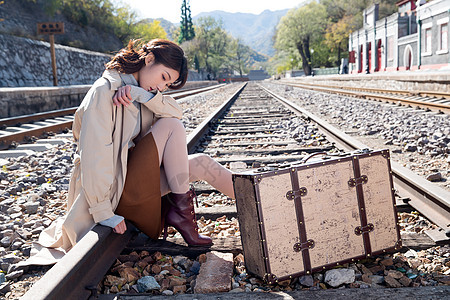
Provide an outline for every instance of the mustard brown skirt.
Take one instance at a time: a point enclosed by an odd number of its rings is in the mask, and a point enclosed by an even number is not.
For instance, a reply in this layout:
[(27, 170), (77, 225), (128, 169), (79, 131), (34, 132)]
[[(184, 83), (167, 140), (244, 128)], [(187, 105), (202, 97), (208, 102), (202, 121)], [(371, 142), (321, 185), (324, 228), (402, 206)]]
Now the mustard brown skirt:
[(152, 133), (149, 133), (137, 143), (133, 150), (129, 152), (127, 168), (127, 172), (124, 189), (118, 206), (115, 212), (131, 222), (141, 231), (151, 238), (156, 239), (160, 236), (162, 229), (162, 211), (166, 211), (167, 207), (162, 203), (160, 187), (160, 170), (158, 152)]

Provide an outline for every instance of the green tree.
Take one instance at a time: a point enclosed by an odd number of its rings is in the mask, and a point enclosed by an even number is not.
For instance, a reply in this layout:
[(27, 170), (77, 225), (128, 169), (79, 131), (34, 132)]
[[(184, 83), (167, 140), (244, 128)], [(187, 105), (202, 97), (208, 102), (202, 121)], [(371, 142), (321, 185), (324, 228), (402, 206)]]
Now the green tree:
[(242, 40), (238, 38), (239, 39), (235, 39), (231, 42), (230, 49), (230, 58), (231, 66), (233, 69), (238, 71), (240, 75), (240, 77), (243, 77), (243, 74), (247, 71), (250, 60), (250, 51), (249, 47), (243, 44)]
[(195, 33), (192, 21), (190, 8), (189, 1), (190, 0), (183, 0), (182, 6), (181, 9), (181, 19), (180, 30), (180, 34), (178, 38), (178, 43), (180, 44), (185, 41), (191, 40), (195, 37)]
[(156, 20), (152, 20), (154, 21), (150, 23), (146, 23), (140, 22), (132, 26), (132, 32), (130, 37), (128, 38), (135, 39), (139, 38), (146, 42), (152, 39), (158, 38), (165, 39), (167, 38), (167, 34), (164, 29), (160, 26), (160, 21)]
[(220, 70), (227, 58), (227, 48), (230, 43), (230, 38), (223, 28), (222, 21), (218, 21), (211, 17), (206, 17), (202, 18), (199, 18), (196, 30), (196, 52), (199, 56), (200, 67), (205, 70), (212, 78), (216, 78)]
[[(330, 57), (334, 65), (339, 65), (343, 52), (347, 53), (348, 41), (350, 33), (363, 26), (363, 11), (374, 3), (373, 0), (320, 0), (320, 3), (326, 7), (329, 23), (328, 23), (325, 35), (325, 44), (330, 48)], [(379, 17), (380, 19), (390, 15), (395, 12), (397, 8), (396, 5), (397, 0), (380, 0), (379, 3)]]
[(292, 9), (283, 17), (281, 19), (277, 27), (275, 47), (280, 50), (287, 50), (291, 52), (295, 49), (301, 57), (302, 67), (306, 75), (311, 75), (311, 58), (310, 45), (321, 39), (327, 24), (327, 19), (326, 8), (320, 4), (315, 2), (311, 2), (307, 5), (296, 9)]

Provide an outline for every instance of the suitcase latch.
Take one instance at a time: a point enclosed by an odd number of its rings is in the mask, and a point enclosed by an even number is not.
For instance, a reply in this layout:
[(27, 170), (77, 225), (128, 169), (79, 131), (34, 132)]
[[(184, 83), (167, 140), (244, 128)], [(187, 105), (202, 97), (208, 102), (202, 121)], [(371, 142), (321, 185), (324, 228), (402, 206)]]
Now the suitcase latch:
[(315, 242), (311, 239), (304, 243), (295, 243), (293, 247), (293, 248), (295, 252), (299, 252), (304, 250), (314, 248), (315, 244)]
[(360, 235), (367, 232), (367, 233), (373, 231), (374, 229), (374, 225), (371, 223), (369, 223), (369, 224), (363, 227), (364, 226), (359, 226), (355, 228), (355, 233), (356, 235)]
[(293, 200), (297, 197), (301, 197), (306, 195), (307, 194), (307, 190), (306, 187), (302, 187), (298, 189), (300, 190), (292, 190), (287, 192), (286, 194), (286, 198), (289, 200)]
[(368, 181), (368, 177), (365, 175), (360, 176), (362, 177), (356, 178), (352, 178), (348, 181), (348, 185), (351, 187), (354, 187), (358, 185), (366, 183)]

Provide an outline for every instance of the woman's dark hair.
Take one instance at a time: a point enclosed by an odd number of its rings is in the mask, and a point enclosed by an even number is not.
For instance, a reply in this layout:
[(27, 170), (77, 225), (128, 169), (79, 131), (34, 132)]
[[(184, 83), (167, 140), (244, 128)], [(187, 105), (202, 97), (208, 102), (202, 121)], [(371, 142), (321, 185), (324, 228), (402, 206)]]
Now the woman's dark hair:
[(120, 50), (106, 65), (106, 69), (115, 69), (121, 73), (130, 74), (138, 72), (141, 68), (145, 66), (145, 57), (150, 54), (154, 63), (163, 65), (179, 72), (179, 77), (168, 87), (172, 89), (178, 89), (184, 86), (187, 80), (188, 74), (187, 60), (182, 49), (176, 44), (170, 41), (162, 39), (154, 39), (142, 45), (139, 50), (135, 51), (135, 45), (140, 40), (130, 40), (127, 47)]

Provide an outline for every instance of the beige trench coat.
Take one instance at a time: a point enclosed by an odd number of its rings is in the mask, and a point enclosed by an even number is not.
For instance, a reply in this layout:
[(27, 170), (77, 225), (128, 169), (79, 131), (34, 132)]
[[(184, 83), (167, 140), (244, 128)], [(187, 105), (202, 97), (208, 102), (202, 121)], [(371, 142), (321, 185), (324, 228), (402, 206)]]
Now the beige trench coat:
[[(125, 184), (128, 150), (128, 146), (137, 123), (139, 111), (134, 105), (117, 107), (113, 105), (112, 98), (116, 90), (121, 86), (134, 82), (129, 74), (120, 74), (114, 70), (106, 70), (90, 89), (75, 114), (72, 131), (75, 140), (78, 145), (78, 151), (74, 159), (74, 168), (72, 172), (69, 188), (66, 216), (57, 220), (39, 236), (39, 244), (45, 247), (54, 248), (67, 252), (97, 223), (113, 216), (119, 202)], [(171, 96), (163, 96), (159, 91), (151, 100), (141, 105), (141, 134), (147, 132), (158, 118), (165, 117), (175, 117), (181, 119), (182, 115), (182, 110)], [(140, 98), (144, 100), (151, 98), (151, 94), (143, 89), (136, 87), (132, 87), (131, 95), (133, 100)]]

